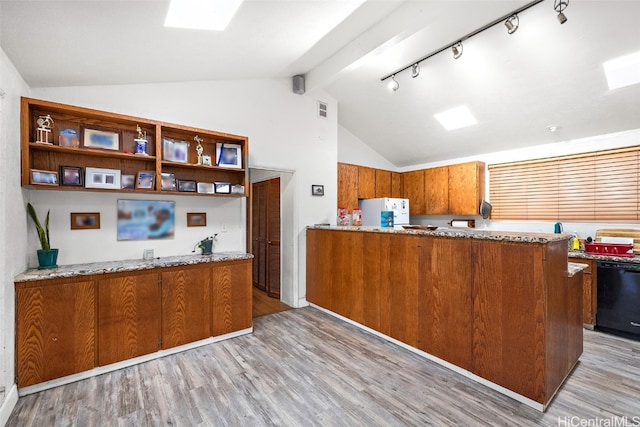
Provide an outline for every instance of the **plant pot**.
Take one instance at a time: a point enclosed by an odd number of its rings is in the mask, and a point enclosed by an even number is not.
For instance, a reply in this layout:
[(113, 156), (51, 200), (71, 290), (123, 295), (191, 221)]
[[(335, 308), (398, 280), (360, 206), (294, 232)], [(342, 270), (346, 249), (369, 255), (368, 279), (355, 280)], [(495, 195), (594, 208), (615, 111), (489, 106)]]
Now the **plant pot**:
[(202, 255), (210, 255), (212, 254), (213, 240), (204, 240), (200, 242), (200, 246), (202, 250)]
[(57, 268), (58, 249), (52, 249), (48, 250), (37, 250), (37, 254), (39, 263), (39, 269), (48, 269)]

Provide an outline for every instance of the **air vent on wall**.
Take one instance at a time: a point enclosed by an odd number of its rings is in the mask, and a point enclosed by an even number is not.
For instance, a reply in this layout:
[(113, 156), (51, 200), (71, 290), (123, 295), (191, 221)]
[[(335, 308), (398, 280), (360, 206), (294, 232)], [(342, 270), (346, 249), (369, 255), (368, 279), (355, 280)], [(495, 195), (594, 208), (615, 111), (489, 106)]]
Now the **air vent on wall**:
[(325, 119), (327, 119), (328, 115), (328, 104), (324, 102), (320, 101), (318, 101), (318, 117)]

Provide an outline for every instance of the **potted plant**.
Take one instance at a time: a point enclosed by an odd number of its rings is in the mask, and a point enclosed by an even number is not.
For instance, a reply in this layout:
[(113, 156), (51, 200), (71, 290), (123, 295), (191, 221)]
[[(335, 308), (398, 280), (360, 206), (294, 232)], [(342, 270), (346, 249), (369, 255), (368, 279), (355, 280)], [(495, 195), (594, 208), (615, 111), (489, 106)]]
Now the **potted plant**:
[(202, 255), (211, 255), (213, 246), (214, 240), (217, 236), (217, 233), (212, 236), (207, 237), (199, 242), (196, 246), (202, 250)]
[(35, 209), (29, 202), (27, 205), (27, 210), (35, 225), (41, 245), (41, 249), (37, 251), (38, 260), (40, 269), (48, 269), (57, 267), (57, 263), (58, 249), (51, 249), (49, 235), (49, 225), (50, 211), (47, 212), (44, 229), (38, 219)]

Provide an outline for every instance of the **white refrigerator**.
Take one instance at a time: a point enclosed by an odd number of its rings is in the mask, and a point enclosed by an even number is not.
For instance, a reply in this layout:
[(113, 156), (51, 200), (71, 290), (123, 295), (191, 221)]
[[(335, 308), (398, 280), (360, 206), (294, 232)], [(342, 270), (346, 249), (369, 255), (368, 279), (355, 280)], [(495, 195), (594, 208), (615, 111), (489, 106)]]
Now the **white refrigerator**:
[(362, 211), (362, 221), (363, 226), (376, 226), (381, 227), (381, 213), (383, 211), (393, 211), (394, 221), (394, 225), (396, 226), (409, 224), (409, 200), (402, 198), (377, 198), (373, 199), (361, 199), (359, 202), (359, 206)]

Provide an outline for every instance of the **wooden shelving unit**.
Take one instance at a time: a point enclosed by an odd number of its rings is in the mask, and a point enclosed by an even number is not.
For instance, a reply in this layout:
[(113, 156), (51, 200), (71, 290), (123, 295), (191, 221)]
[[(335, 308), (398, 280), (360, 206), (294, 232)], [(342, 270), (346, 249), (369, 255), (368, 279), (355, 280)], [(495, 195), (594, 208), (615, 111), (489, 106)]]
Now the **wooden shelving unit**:
[[(52, 102), (23, 97), (21, 105), (21, 149), (22, 155), (21, 184), (33, 188), (50, 190), (103, 191), (135, 193), (172, 194), (207, 196), (247, 197), (249, 189), (247, 168), (248, 154), (248, 141), (247, 137), (168, 123)], [(119, 170), (122, 175), (135, 175), (140, 171), (155, 171), (154, 189), (101, 189), (78, 186), (31, 184), (31, 170), (58, 172), (60, 166), (81, 167), (84, 171), (86, 167)], [(199, 183), (228, 183), (230, 187), (243, 185), (244, 191), (237, 194), (187, 192), (162, 190), (161, 181), (162, 172), (173, 174), (177, 180), (187, 180)], [(83, 134), (84, 128), (117, 132), (119, 136), (119, 150), (110, 150), (84, 147)], [(240, 167), (216, 166), (217, 156), (216, 149), (220, 144), (232, 144), (240, 147)], [(185, 163), (166, 160), (163, 156), (163, 143), (165, 139), (188, 144)], [(50, 136), (51, 145), (36, 143), (37, 123), (38, 117), (48, 115), (53, 119)], [(79, 146), (61, 146), (59, 136), (62, 127), (77, 130)], [(147, 155), (135, 155), (138, 125), (146, 133)], [(197, 165), (196, 136), (200, 139), (204, 154), (211, 157), (212, 165)]]

